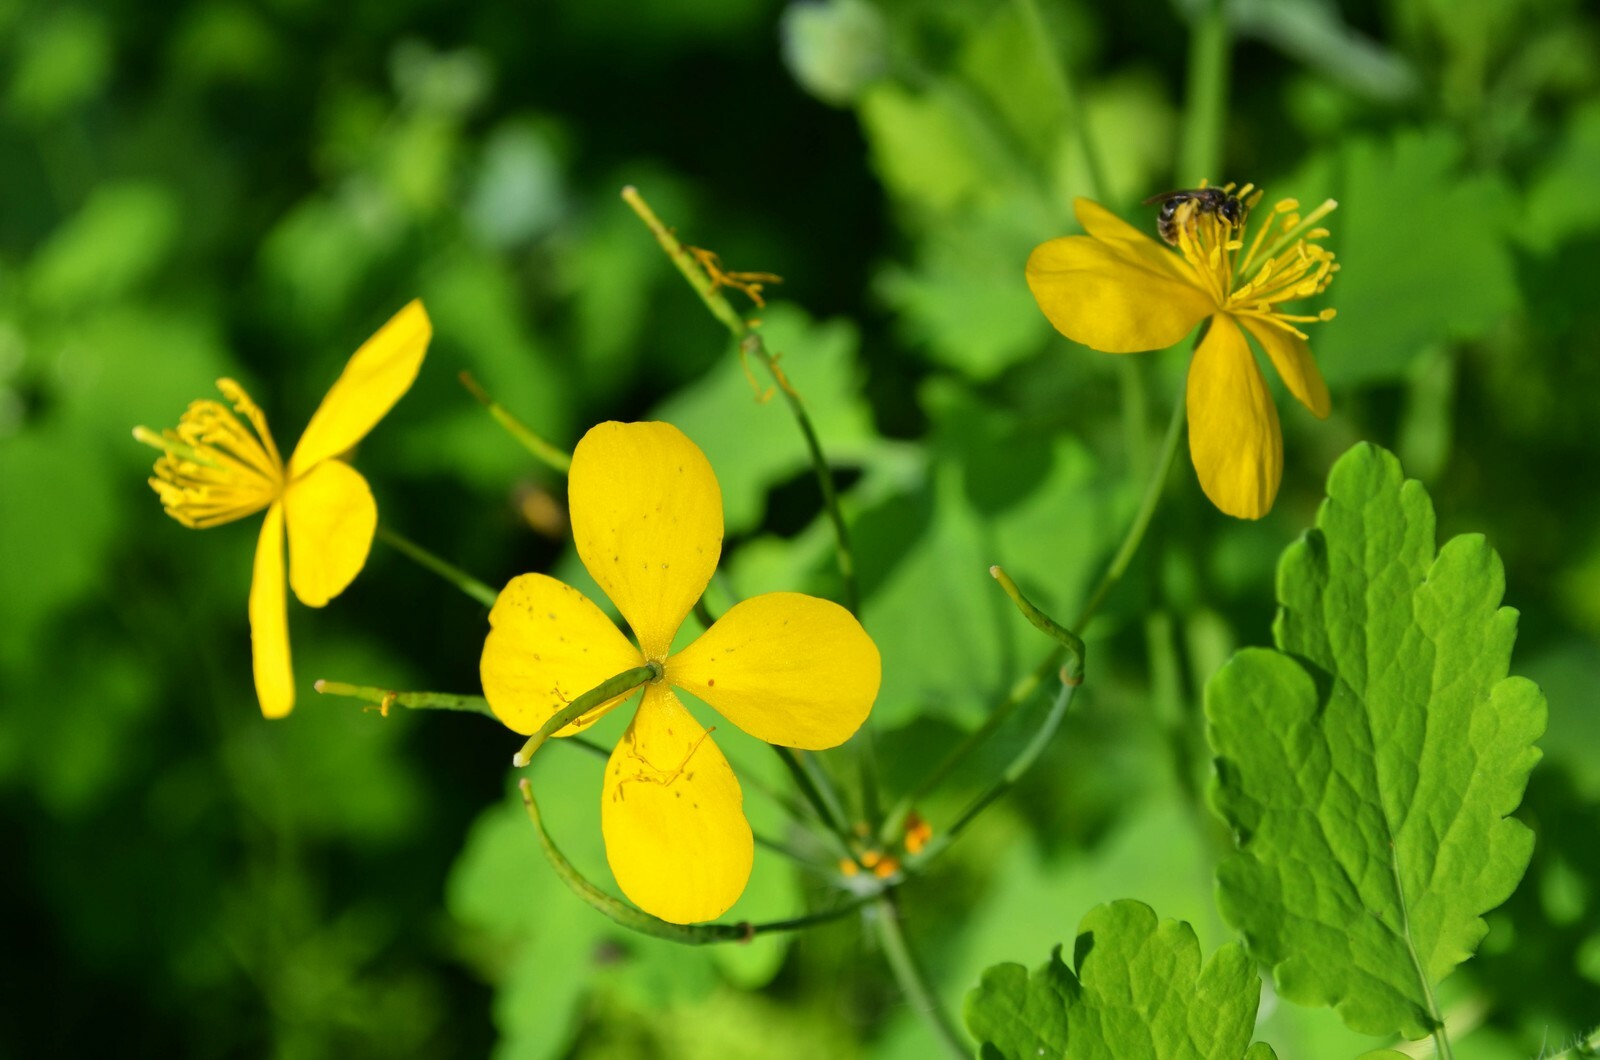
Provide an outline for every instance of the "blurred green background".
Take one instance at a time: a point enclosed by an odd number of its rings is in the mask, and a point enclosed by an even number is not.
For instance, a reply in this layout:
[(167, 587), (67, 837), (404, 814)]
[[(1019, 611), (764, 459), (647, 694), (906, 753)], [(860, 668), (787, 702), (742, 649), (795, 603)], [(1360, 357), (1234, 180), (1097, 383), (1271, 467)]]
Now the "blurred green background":
[[(300, 705), (288, 721), (264, 723), (253, 700), (245, 607), (255, 520), (196, 535), (162, 515), (131, 426), (168, 427), (223, 374), (245, 384), (287, 449), (358, 342), (412, 296), (424, 297), (437, 333), (418, 383), (358, 453), (384, 522), (496, 585), (532, 569), (587, 583), (569, 549), (535, 517), (564, 484), (527, 458), (455, 381), (462, 369), (558, 445), (602, 419), (670, 418), (707, 450), (725, 489), (731, 587), (836, 592), (829, 534), (799, 437), (780, 402), (757, 404), (732, 349), (616, 194), (633, 182), (689, 242), (787, 279), (761, 318), (840, 470), (886, 684), (873, 721), (886, 785), (904, 791), (1043, 651), (986, 575), (1000, 561), (1055, 614), (1070, 614), (1121, 536), (1185, 369), (1183, 351), (1116, 359), (1075, 347), (1048, 328), (1021, 279), (1031, 246), (1072, 230), (1071, 198), (1093, 193), (1142, 225), (1141, 197), (1206, 176), (1342, 205), (1330, 222), (1343, 268), (1311, 341), (1334, 390), (1334, 417), (1320, 424), (1278, 393), (1288, 453), (1282, 496), (1261, 524), (1236, 523), (1209, 507), (1184, 461), (1139, 561), (1093, 633), (1094, 679), (1040, 767), (926, 879), (906, 887), (907, 928), (952, 1006), (991, 962), (1039, 963), (1094, 903), (1133, 896), (1194, 923), (1208, 952), (1228, 937), (1210, 902), (1210, 872), (1226, 841), (1207, 812), (1197, 690), (1235, 646), (1267, 642), (1276, 555), (1311, 521), (1331, 461), (1358, 438), (1393, 448), (1436, 497), (1442, 535), (1483, 531), (1504, 556), (1523, 629), (1515, 668), (1545, 686), (1550, 730), (1521, 815), (1540, 836), (1532, 868), (1473, 961), (1444, 986), (1462, 1057), (1529, 1057), (1600, 1021), (1600, 313), (1600, 15), (1578, 0), (1231, 0), (1234, 59), (1222, 174), (1175, 173), (1192, 8), (1186, 2), (1041, 0), (1051, 56), (1009, 0), (699, 0), (488, 5), (192, 0), (156, 5), (0, 0), (0, 814), (6, 840), (0, 1055), (779, 1057), (922, 1057), (932, 1050), (859, 921), (744, 946), (690, 950), (623, 935), (568, 894), (545, 865), (510, 788), (514, 735), (472, 715), (378, 715), (310, 691), (314, 678), (475, 693), (485, 610), (378, 543), (363, 576), (325, 611), (290, 606)], [(555, 834), (583, 869), (608, 885), (598, 831), (599, 762), (556, 748), (532, 770)], [(1333, 1014), (1279, 1005), (1266, 990), (1261, 1036), (1287, 1057), (1349, 1057), (1375, 1044), (1343, 1030)], [(829, 882), (763, 856), (733, 919), (778, 917), (829, 899)], [(938, 826), (1029, 733), (1030, 712), (922, 810)], [(1096, 191), (1049, 69), (1068, 62), (1107, 173)], [(724, 746), (743, 776), (774, 775), (769, 754), (731, 737)], [(770, 805), (748, 796), (757, 829), (782, 829)]]

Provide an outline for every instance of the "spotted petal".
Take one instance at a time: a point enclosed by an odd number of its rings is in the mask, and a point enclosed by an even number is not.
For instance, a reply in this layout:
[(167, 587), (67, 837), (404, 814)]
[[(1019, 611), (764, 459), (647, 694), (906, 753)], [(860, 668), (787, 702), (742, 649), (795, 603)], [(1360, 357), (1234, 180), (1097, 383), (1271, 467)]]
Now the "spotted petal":
[[(532, 735), (555, 713), (607, 679), (644, 663), (639, 653), (601, 609), (575, 588), (542, 574), (526, 574), (513, 579), (499, 595), (489, 617), (491, 627), (480, 662), (480, 677), (484, 693), (497, 717), (512, 730)], [(554, 734), (563, 737), (583, 730), (630, 695), (632, 691), (600, 707)]]
[(679, 626), (705, 588), (718, 562), (724, 529), (720, 488), (704, 453), (679, 430), (669, 424), (605, 422), (590, 429), (575, 449), (569, 474), (569, 498), (574, 541), (584, 565), (631, 625), (646, 659), (664, 660)]
[(377, 525), (377, 510), (368, 484), (362, 475), (343, 461), (331, 459), (318, 464), (289, 487), (283, 499), (289, 543), (290, 583), (301, 603), (320, 608), (344, 590), (364, 566)]
[(722, 616), (692, 644), (667, 660), (667, 678), (671, 683), (708, 702), (733, 723), (764, 742), (807, 749), (823, 749), (843, 743), (862, 725), (874, 701), (882, 678), (879, 651), (856, 619), (845, 609), (832, 602), (797, 593), (769, 593), (743, 601)]
[(413, 384), (431, 337), (431, 323), (419, 299), (405, 306), (356, 351), (315, 412), (289, 461), (289, 478), (299, 476), (320, 461), (341, 454), (359, 442)]
[(266, 718), (280, 718), (291, 712), (296, 701), (289, 646), (284, 561), (284, 511), (282, 503), (274, 503), (268, 508), (258, 540), (248, 605), (252, 644), (252, 659), (254, 680), (262, 713)]
[(1187, 407), (1191, 456), (1204, 492), (1221, 511), (1240, 518), (1258, 519), (1272, 508), (1282, 472), (1282, 443), (1279, 419), (1266, 384), (1242, 331), (1230, 316), (1218, 315), (1190, 364), (1187, 388)]
[(602, 798), (602, 824), (608, 861), (622, 892), (641, 909), (673, 924), (711, 920), (728, 910), (742, 893), (750, 873), (753, 854), (752, 834), (742, 810), (742, 795), (737, 779), (707, 730), (701, 727), (663, 682), (647, 685), (641, 707), (607, 763)]
[(1103, 352), (1124, 353), (1167, 348), (1181, 340), (1198, 322), (1217, 309), (1214, 299), (1191, 278), (1176, 273), (1165, 261), (1151, 261), (1152, 252), (1171, 259), (1165, 251), (1122, 240), (1107, 242), (1086, 235), (1054, 239), (1035, 248), (1026, 265), (1026, 280), (1040, 308), (1058, 331), (1077, 342)]

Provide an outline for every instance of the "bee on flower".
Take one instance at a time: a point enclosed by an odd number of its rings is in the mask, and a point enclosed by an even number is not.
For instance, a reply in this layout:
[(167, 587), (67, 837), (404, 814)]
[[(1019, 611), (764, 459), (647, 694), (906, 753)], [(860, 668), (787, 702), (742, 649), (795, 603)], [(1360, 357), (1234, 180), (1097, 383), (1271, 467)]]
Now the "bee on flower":
[(377, 507), (365, 478), (340, 457), (363, 438), (413, 384), (431, 338), (431, 323), (420, 301), (410, 302), (357, 350), (318, 407), (286, 464), (281, 458), (261, 410), (238, 383), (227, 377), (216, 382), (228, 405), (208, 399), (192, 402), (175, 428), (156, 433), (143, 427), (134, 428), (134, 438), (163, 451), (149, 482), (169, 515), (185, 526), (204, 530), (266, 510), (256, 549), (248, 608), (251, 631), (254, 680), (261, 711), (271, 719), (291, 712), (296, 700), (288, 635), (284, 545), (287, 538), (289, 556), (287, 583), (306, 606), (323, 607), (349, 585), (365, 564), (377, 526)]
[(1058, 331), (1077, 342), (1103, 352), (1128, 353), (1169, 348), (1203, 322), (1209, 325), (1190, 363), (1186, 399), (1191, 457), (1204, 492), (1222, 512), (1251, 520), (1267, 514), (1275, 499), (1282, 473), (1282, 437), (1278, 415), (1246, 334), (1260, 344), (1290, 393), (1319, 419), (1330, 414), (1329, 394), (1300, 325), (1333, 319), (1334, 309), (1296, 314), (1287, 304), (1324, 293), (1338, 268), (1332, 253), (1319, 244), (1330, 233), (1318, 223), (1338, 205), (1329, 199), (1303, 217), (1294, 199), (1278, 201), (1245, 244), (1250, 220), (1263, 195), (1250, 184), (1237, 190), (1232, 185), (1161, 195), (1160, 234), (1177, 249), (1171, 251), (1091, 200), (1077, 199), (1074, 212), (1087, 235), (1057, 238), (1034, 248), (1026, 267), (1027, 282), (1042, 311)]
[[(584, 565), (627, 622), (638, 643), (631, 642), (597, 605), (576, 589), (543, 574), (522, 574), (505, 586), (493, 608), (480, 666), (484, 694), (497, 717), (518, 733), (533, 734), (576, 698), (626, 670), (649, 665), (661, 675), (644, 686), (640, 705), (605, 766), (601, 795), (603, 832), (608, 862), (622, 892), (641, 909), (666, 921), (683, 924), (709, 920), (723, 914), (742, 893), (752, 867), (753, 843), (737, 779), (711, 734), (684, 707), (674, 689), (689, 692), (751, 735), (771, 744), (820, 750), (844, 743), (866, 720), (880, 685), (879, 650), (849, 611), (829, 601), (789, 591), (758, 595), (735, 605), (689, 645), (674, 653), (672, 641), (718, 565), (724, 529), (720, 487), (703, 452), (678, 429), (668, 424), (606, 422), (589, 430), (573, 451), (569, 477), (569, 506), (575, 546)], [(553, 733), (572, 736), (633, 695), (630, 690)]]

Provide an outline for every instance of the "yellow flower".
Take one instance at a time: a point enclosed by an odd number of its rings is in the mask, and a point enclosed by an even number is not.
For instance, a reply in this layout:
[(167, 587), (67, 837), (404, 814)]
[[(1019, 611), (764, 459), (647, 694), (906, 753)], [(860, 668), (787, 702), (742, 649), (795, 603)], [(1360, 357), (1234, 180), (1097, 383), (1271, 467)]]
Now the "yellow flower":
[(412, 301), (357, 350), (316, 411), (285, 466), (260, 410), (235, 380), (218, 379), (218, 388), (234, 409), (212, 399), (191, 403), (176, 428), (157, 434), (139, 426), (134, 437), (164, 450), (150, 482), (168, 514), (187, 527), (202, 529), (227, 523), (267, 509), (255, 556), (249, 603), (254, 679), (262, 714), (273, 719), (291, 712), (295, 698), (288, 637), (284, 561), (285, 533), (289, 544), (288, 582), (304, 605), (320, 607), (344, 590), (363, 567), (377, 526), (377, 509), (365, 478), (338, 457), (358, 443), (410, 387), (417, 374), (431, 336), (431, 323), (420, 301)]
[[(831, 748), (847, 740), (865, 720), (879, 688), (882, 667), (876, 646), (851, 614), (834, 603), (798, 593), (769, 593), (740, 602), (683, 650), (671, 654), (673, 638), (718, 566), (724, 528), (720, 487), (702, 451), (669, 424), (606, 422), (589, 430), (574, 451), (568, 480), (573, 537), (582, 562), (631, 627), (637, 647), (583, 593), (543, 574), (524, 574), (509, 582), (493, 607), (480, 670), (485, 695), (498, 718), (518, 733), (532, 734), (573, 699), (618, 673), (652, 662), (662, 666), (662, 677), (645, 685), (641, 704), (604, 769), (602, 825), (609, 865), (623, 893), (640, 908), (674, 924), (708, 920), (723, 914), (744, 891), (754, 849), (738, 782), (717, 745), (678, 700), (672, 686), (691, 692), (746, 732), (768, 743), (807, 749)], [(554, 734), (573, 735), (633, 694), (618, 697)]]
[[(1337, 205), (1330, 199), (1302, 219), (1295, 200), (1280, 200), (1245, 251), (1243, 236), (1217, 214), (1182, 204), (1177, 213), (1180, 257), (1090, 200), (1078, 199), (1074, 210), (1087, 235), (1054, 239), (1035, 248), (1026, 267), (1027, 281), (1042, 311), (1059, 331), (1076, 342), (1104, 352), (1125, 353), (1168, 348), (1209, 317), (1210, 326), (1190, 365), (1186, 397), (1191, 457), (1205, 493), (1220, 510), (1236, 517), (1257, 519), (1271, 509), (1282, 474), (1282, 438), (1277, 412), (1244, 333), (1248, 332), (1263, 347), (1289, 391), (1319, 419), (1329, 415), (1328, 391), (1297, 324), (1333, 318), (1331, 308), (1312, 316), (1287, 314), (1284, 303), (1323, 293), (1337, 268), (1333, 254), (1318, 244), (1329, 232), (1314, 225)], [(1239, 197), (1252, 208), (1262, 196), (1246, 185)]]

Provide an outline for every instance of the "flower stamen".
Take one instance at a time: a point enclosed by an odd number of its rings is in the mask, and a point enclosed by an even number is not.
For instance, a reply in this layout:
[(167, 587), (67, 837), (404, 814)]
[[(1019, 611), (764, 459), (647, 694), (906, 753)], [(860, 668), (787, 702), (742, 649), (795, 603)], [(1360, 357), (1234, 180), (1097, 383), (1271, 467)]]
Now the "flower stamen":
[[(233, 406), (233, 410), (214, 400), (196, 400), (186, 409), (177, 427), (157, 434), (143, 427), (134, 428), (134, 438), (164, 452), (154, 466), (155, 476), (149, 480), (169, 515), (185, 526), (200, 529), (231, 522), (267, 507), (283, 492), (283, 471), (280, 457), (260, 409), (233, 379), (220, 379), (217, 386)], [(234, 414), (242, 413), (249, 426)]]

